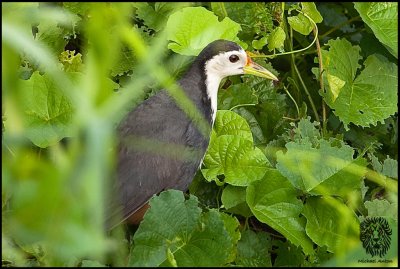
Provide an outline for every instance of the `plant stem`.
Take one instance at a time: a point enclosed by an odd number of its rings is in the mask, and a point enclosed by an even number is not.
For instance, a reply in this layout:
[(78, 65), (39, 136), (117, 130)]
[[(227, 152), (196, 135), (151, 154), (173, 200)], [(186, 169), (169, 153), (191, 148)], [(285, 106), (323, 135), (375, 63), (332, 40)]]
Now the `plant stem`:
[[(323, 72), (323, 65), (321, 49), (318, 37), (316, 43), (317, 51), (319, 66), (319, 76), (320, 88), (321, 92), (324, 92), (324, 84), (322, 76)], [(322, 98), (322, 135), (325, 136), (326, 132), (326, 123), (327, 125), (326, 118), (326, 108), (324, 100), (324, 98)], [(316, 34), (317, 35), (316, 29), (314, 27), (313, 31), (315, 35)]]
[(239, 104), (235, 106), (233, 106), (233, 107), (229, 109), (231, 111), (236, 108), (246, 106), (254, 106), (257, 104)]
[(304, 89), (304, 90), (306, 93), (309, 100), (314, 114), (315, 120), (319, 121), (319, 117), (317, 112), (316, 107), (312, 99), (307, 87), (302, 79), (301, 75), (294, 61), (294, 57), (292, 54), (292, 64), (295, 71), (298, 77), (300, 82)]

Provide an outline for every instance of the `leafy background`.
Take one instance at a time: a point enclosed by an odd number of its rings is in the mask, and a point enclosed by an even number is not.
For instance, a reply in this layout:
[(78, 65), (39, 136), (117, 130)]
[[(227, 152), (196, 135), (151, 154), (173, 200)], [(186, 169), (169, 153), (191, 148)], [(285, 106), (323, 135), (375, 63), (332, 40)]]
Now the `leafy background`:
[[(361, 246), (359, 235), (360, 222), (368, 217), (381, 216), (387, 218), (393, 231), (391, 246), (382, 265), (397, 265), (398, 95), (397, 63), (398, 59), (398, 3), (144, 3), (64, 3), (2, 3), (2, 266), (11, 266), (336, 266), (360, 265), (359, 260), (372, 259)], [(103, 225), (106, 191), (114, 170), (115, 125), (129, 110), (163, 86), (189, 111), (194, 110), (171, 81), (180, 77), (205, 45), (218, 38), (233, 40), (256, 55), (258, 62), (273, 71), (281, 80), (276, 84), (254, 77), (232, 77), (223, 81), (219, 95), (217, 117), (206, 156), (187, 193), (174, 190), (165, 191), (150, 201), (151, 207), (139, 227), (126, 227), (122, 225), (110, 232), (105, 231)]]

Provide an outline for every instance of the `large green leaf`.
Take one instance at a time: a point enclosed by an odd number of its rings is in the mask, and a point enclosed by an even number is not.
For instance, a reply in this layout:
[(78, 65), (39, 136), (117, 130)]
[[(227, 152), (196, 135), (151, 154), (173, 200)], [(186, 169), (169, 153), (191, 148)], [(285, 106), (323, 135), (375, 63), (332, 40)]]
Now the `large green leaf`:
[(251, 141), (253, 140), (251, 131), (249, 125), (246, 120), (236, 113), (228, 110), (218, 110), (217, 113), (214, 126), (214, 130), (217, 136), (226, 135), (232, 135), (239, 136), (243, 138)]
[(352, 155), (353, 157), (354, 152), (352, 148), (344, 144), (341, 148), (332, 146), (328, 141), (320, 140), (319, 148), (312, 147), (312, 144), (308, 141), (303, 141), (302, 143), (290, 142), (286, 143), (287, 153), (277, 152), (277, 169), (297, 188), (308, 192), (350, 164), (353, 160)]
[[(191, 195), (189, 199), (185, 200), (182, 192), (175, 190), (170, 190), (161, 193), (158, 197), (153, 197), (150, 201), (150, 209), (146, 212), (145, 216), (133, 238), (134, 242), (134, 246), (130, 254), (129, 266), (169, 266), (173, 265), (180, 266), (221, 266), (229, 262), (232, 250), (234, 252), (234, 243), (239, 239), (238, 236), (231, 237), (232, 231), (237, 229), (232, 223), (223, 219), (219, 212), (213, 210), (203, 214), (198, 206), (197, 198)], [(223, 223), (229, 223), (229, 233)]]
[(359, 13), (364, 22), (371, 28), (378, 40), (388, 47), (390, 52), (397, 58), (398, 56), (398, 2), (372, 2), (364, 3), (360, 2), (358, 3), (354, 3), (354, 7)]
[(213, 41), (219, 39), (224, 39), (234, 41), (238, 41), (237, 35), (241, 28), (239, 24), (228, 18), (224, 18), (221, 22), (218, 21), (218, 17), (214, 15), (214, 13), (202, 7), (186, 7), (172, 14), (169, 18), (166, 25), (167, 39), (172, 41), (168, 44), (168, 48), (179, 54), (188, 55), (198, 55), (203, 48)]
[(43, 148), (56, 143), (63, 138), (70, 135), (70, 131), (69, 126), (71, 122), (73, 113), (73, 108), (70, 101), (55, 85), (54, 81), (47, 75), (40, 75), (38, 71), (34, 72), (29, 80), (22, 80), (19, 82), (21, 91), (19, 96), (23, 96), (21, 106), (21, 108), (24, 112), (24, 118), (26, 129), (26, 136), (36, 145)]
[(211, 140), (209, 148), (203, 162), (206, 168), (201, 170), (205, 178), (209, 181), (215, 180), (217, 181), (222, 179), (227, 183), (237, 186), (246, 186), (251, 182), (262, 178), (268, 167), (268, 162), (265, 156), (260, 149), (254, 147), (252, 141), (243, 138), (239, 136), (227, 135), (223, 135)]
[(324, 65), (324, 76), (326, 83), (326, 93), (321, 93), (327, 103), (334, 111), (334, 112), (346, 126), (351, 122), (360, 126), (367, 127), (371, 124), (376, 125), (377, 122), (385, 119), (397, 111), (397, 90), (398, 86), (397, 77), (397, 65), (389, 62), (386, 58), (375, 54), (368, 57), (364, 63), (365, 67), (356, 78), (356, 73), (360, 66), (358, 62), (360, 58), (358, 46), (352, 46), (346, 39), (338, 40), (330, 40), (328, 43), (330, 47), (329, 51), (322, 50)]
[(358, 62), (361, 58), (359, 54), (359, 47), (350, 45), (352, 44), (345, 39), (328, 41), (330, 47), (329, 51), (322, 50), (324, 69), (323, 77), (324, 75), (326, 93), (320, 92), (325, 101), (334, 111), (334, 112), (347, 127), (350, 122), (367, 128), (370, 124), (376, 125), (380, 120), (382, 122), (391, 115), (397, 112), (397, 91), (398, 87), (397, 72), (397, 65), (388, 61), (386, 58), (376, 54), (369, 56), (364, 62), (364, 68), (356, 78), (356, 74), (360, 67)]
[(251, 183), (247, 188), (246, 200), (251, 210), (258, 220), (269, 225), (274, 229), (279, 232), (295, 245), (303, 248), (304, 252), (309, 254), (313, 252), (313, 248), (311, 240), (308, 238), (305, 232), (305, 220), (299, 216), (303, 208), (303, 204), (297, 197), (297, 192), (290, 182), (275, 169), (270, 169), (266, 174), (263, 179)]
[(238, 250), (237, 257), (235, 264), (240, 266), (249, 267), (271, 267), (271, 256), (269, 250), (271, 247), (271, 240), (268, 234), (264, 232), (259, 232), (257, 233), (251, 230), (245, 230), (242, 234), (242, 239), (238, 242), (237, 247)]
[[(339, 196), (345, 199), (349, 198), (348, 196), (352, 194), (352, 191), (360, 191), (361, 183), (363, 176), (366, 172), (366, 160), (363, 158), (358, 158), (347, 166), (342, 169), (330, 177), (309, 192), (313, 194), (328, 195), (334, 195)], [(358, 169), (357, 173), (353, 172)]]
[(336, 252), (338, 248), (346, 246), (351, 240), (358, 241), (359, 237), (359, 223), (353, 211), (341, 202), (331, 197), (328, 196), (324, 197), (310, 197), (304, 206), (302, 214), (307, 218), (306, 231), (308, 236), (321, 247), (326, 245), (329, 252)]

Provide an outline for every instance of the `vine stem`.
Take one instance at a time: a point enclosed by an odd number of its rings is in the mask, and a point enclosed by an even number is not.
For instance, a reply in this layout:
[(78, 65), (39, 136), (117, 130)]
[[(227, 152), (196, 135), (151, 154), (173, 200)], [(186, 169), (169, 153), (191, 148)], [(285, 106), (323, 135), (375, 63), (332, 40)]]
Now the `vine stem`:
[(250, 104), (239, 104), (235, 106), (233, 106), (233, 107), (229, 109), (231, 111), (236, 108), (246, 106), (254, 106), (257, 104), (248, 103)]
[(313, 29), (317, 29), (317, 33), (315, 36), (313, 41), (305, 48), (304, 48), (297, 50), (286, 52), (275, 54), (275, 53), (271, 55), (257, 54), (250, 53), (250, 56), (253, 58), (273, 58), (277, 56), (287, 55), (291, 55), (297, 53), (308, 50), (311, 46), (312, 47), (317, 40), (318, 38), (318, 29), (315, 22), (305, 13), (300, 10), (296, 10), (300, 13), (301, 13), (309, 19), (309, 20), (313, 25), (314, 26)]
[[(324, 92), (324, 82), (322, 77), (323, 71), (323, 63), (321, 49), (318, 37), (316, 43), (317, 51), (319, 66), (319, 74), (320, 88), (321, 92)], [(327, 122), (326, 115), (326, 107), (323, 97), (322, 99), (322, 131), (323, 137), (326, 133)], [(313, 30), (315, 35), (316, 35), (317, 37), (318, 33), (315, 28)]]

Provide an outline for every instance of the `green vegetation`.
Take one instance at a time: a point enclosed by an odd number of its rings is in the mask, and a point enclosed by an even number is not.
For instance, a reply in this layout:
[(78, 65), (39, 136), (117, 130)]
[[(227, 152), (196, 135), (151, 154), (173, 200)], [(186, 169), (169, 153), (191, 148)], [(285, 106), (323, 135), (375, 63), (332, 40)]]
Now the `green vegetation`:
[[(397, 265), (398, 193), (398, 3), (393, 3), (208, 3), (2, 3), (2, 266), (318, 266), (322, 265), (359, 266), (377, 265), (359, 261), (373, 258), (363, 248), (360, 239), (360, 222), (369, 217), (386, 217), (392, 229), (391, 245), (381, 265)], [(151, 207), (137, 229), (127, 229), (123, 224), (110, 233), (104, 230), (105, 199), (114, 175), (115, 155), (115, 126), (125, 113), (161, 88), (165, 88), (189, 116), (198, 120), (200, 130), (205, 128), (197, 112), (175, 82), (205, 45), (219, 38), (235, 41), (252, 53), (257, 62), (271, 70), (280, 79), (279, 83), (249, 76), (231, 77), (223, 81), (219, 94), (218, 110), (207, 154), (187, 194), (174, 190), (165, 191), (150, 201)]]

